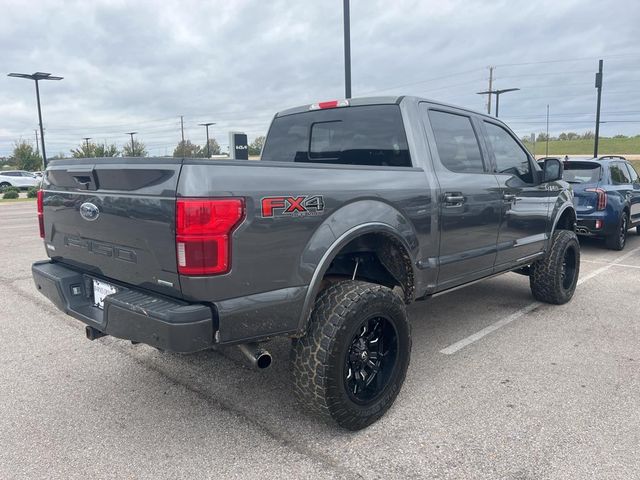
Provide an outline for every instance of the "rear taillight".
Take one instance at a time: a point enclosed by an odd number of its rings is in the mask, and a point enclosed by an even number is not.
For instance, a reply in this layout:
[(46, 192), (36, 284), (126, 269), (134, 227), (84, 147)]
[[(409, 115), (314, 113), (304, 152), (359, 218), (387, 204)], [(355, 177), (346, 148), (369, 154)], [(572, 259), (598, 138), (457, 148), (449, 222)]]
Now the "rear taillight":
[(227, 273), (231, 267), (231, 241), (230, 236), (233, 231), (241, 222), (244, 217), (244, 203), (242, 199), (232, 198), (219, 199), (179, 198), (176, 203), (176, 240), (178, 273), (186, 275), (209, 275)]
[(45, 236), (44, 222), (43, 211), (43, 194), (44, 194), (43, 190), (37, 190), (37, 210), (38, 222), (39, 226), (40, 238), (44, 238)]
[(607, 195), (606, 191), (600, 188), (589, 188), (584, 191), (597, 193), (597, 197), (596, 208), (598, 210), (605, 210), (607, 205)]

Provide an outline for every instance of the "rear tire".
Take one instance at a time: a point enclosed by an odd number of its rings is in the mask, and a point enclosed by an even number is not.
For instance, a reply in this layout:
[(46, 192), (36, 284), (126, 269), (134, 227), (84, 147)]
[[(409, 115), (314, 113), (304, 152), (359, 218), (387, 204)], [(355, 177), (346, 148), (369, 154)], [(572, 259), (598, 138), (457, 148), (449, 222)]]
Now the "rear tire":
[(11, 184), (7, 182), (1, 182), (0, 185), (0, 192), (6, 188), (11, 186)]
[(623, 212), (618, 222), (616, 232), (610, 235), (605, 238), (606, 244), (609, 249), (616, 250), (622, 250), (626, 244), (626, 239), (628, 227), (628, 214), (625, 212)]
[(411, 341), (410, 328), (402, 299), (387, 287), (360, 281), (344, 281), (331, 286), (321, 293), (316, 301), (307, 333), (304, 337), (293, 340), (291, 358), (295, 397), (304, 408), (323, 419), (333, 421), (345, 429), (358, 430), (366, 427), (378, 420), (392, 405), (402, 386), (410, 360)]
[(567, 303), (572, 297), (575, 291), (579, 274), (580, 260), (580, 246), (576, 235), (573, 231), (559, 230), (554, 233), (551, 248), (545, 258), (531, 265), (530, 274), (530, 287), (534, 298), (545, 303), (558, 304)]

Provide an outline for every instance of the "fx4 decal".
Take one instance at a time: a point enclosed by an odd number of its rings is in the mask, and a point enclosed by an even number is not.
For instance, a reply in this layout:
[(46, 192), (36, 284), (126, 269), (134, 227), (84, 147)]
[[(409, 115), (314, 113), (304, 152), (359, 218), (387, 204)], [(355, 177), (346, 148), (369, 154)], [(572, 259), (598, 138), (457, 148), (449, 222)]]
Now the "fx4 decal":
[(323, 196), (319, 195), (309, 196), (305, 194), (300, 196), (282, 196), (264, 197), (261, 201), (261, 209), (262, 217), (265, 218), (283, 215), (292, 216), (313, 216), (322, 215), (324, 210), (324, 201)]

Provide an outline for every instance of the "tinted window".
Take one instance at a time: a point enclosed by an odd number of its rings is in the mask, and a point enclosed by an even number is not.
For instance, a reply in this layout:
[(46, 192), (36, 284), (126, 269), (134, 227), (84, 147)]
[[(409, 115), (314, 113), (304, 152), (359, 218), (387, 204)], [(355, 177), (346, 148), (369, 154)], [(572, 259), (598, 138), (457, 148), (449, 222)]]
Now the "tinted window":
[(428, 114), (434, 134), (439, 157), (443, 165), (451, 171), (463, 173), (479, 173), (484, 172), (484, 166), (477, 138), (473, 129), (470, 118), (465, 116), (437, 111), (430, 110)]
[(563, 179), (570, 183), (596, 183), (599, 181), (601, 173), (601, 169), (600, 165), (593, 163), (565, 162), (564, 167)]
[(628, 168), (632, 184), (633, 183), (637, 183), (639, 182), (639, 178), (638, 174), (634, 168), (631, 164), (626, 164), (627, 168)]
[(373, 105), (372, 106), (346, 107), (305, 112), (276, 118), (272, 123), (262, 155), (262, 161), (308, 162), (316, 163), (411, 167), (411, 162), (399, 105)]
[(615, 163), (611, 164), (610, 169), (612, 183), (615, 185), (622, 184), (630, 184), (631, 182), (628, 171), (627, 170), (625, 164), (620, 162)]
[(492, 147), (495, 158), (498, 173), (512, 174), (525, 183), (533, 183), (533, 176), (531, 166), (528, 155), (520, 146), (507, 130), (497, 125), (491, 123), (485, 122), (487, 133), (487, 137)]

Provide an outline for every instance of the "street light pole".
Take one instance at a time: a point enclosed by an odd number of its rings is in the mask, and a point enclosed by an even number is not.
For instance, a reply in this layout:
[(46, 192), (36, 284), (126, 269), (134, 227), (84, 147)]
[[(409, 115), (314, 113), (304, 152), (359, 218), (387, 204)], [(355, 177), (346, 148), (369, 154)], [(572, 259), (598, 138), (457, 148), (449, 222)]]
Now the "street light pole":
[(83, 138), (85, 141), (87, 154), (89, 154), (90, 149), (89, 148), (89, 139), (90, 141), (91, 137), (83, 137)]
[(134, 156), (135, 156), (135, 151), (133, 135), (137, 134), (139, 132), (126, 132), (127, 135), (130, 135), (131, 139), (131, 155)]
[(549, 147), (549, 104), (547, 104), (546, 111), (546, 145), (545, 156), (548, 157), (549, 153), (548, 151)]
[(11, 77), (30, 79), (35, 82), (37, 105), (40, 133), (41, 147), (42, 149), (43, 165), (46, 170), (47, 162), (44, 135), (44, 129), (42, 119), (41, 106), (39, 90), (39, 80), (60, 80), (64, 77), (53, 76), (49, 73), (41, 72), (36, 72), (32, 74), (10, 73), (7, 75)]
[(594, 158), (598, 158), (599, 134), (600, 121), (601, 101), (603, 78), (603, 61), (601, 58), (599, 61), (599, 71), (596, 73), (595, 86), (597, 89), (597, 99), (596, 122), (595, 131), (594, 154)]
[(497, 95), (496, 96), (496, 118), (498, 118), (499, 114), (499, 96), (504, 93), (515, 91), (519, 91), (521, 89), (517, 88), (511, 88), (507, 89), (488, 90), (481, 92), (477, 92), (477, 94), (483, 95), (488, 94), (489, 96), (493, 94)]
[(216, 124), (213, 122), (209, 122), (207, 123), (202, 123), (198, 125), (203, 126), (205, 126), (206, 130), (206, 144), (207, 158), (211, 157), (210, 153), (209, 138), (209, 126), (214, 125)]
[(345, 99), (351, 99), (351, 64), (350, 41), (350, 7), (349, 0), (343, 0), (343, 12), (344, 34), (344, 51), (345, 73)]

